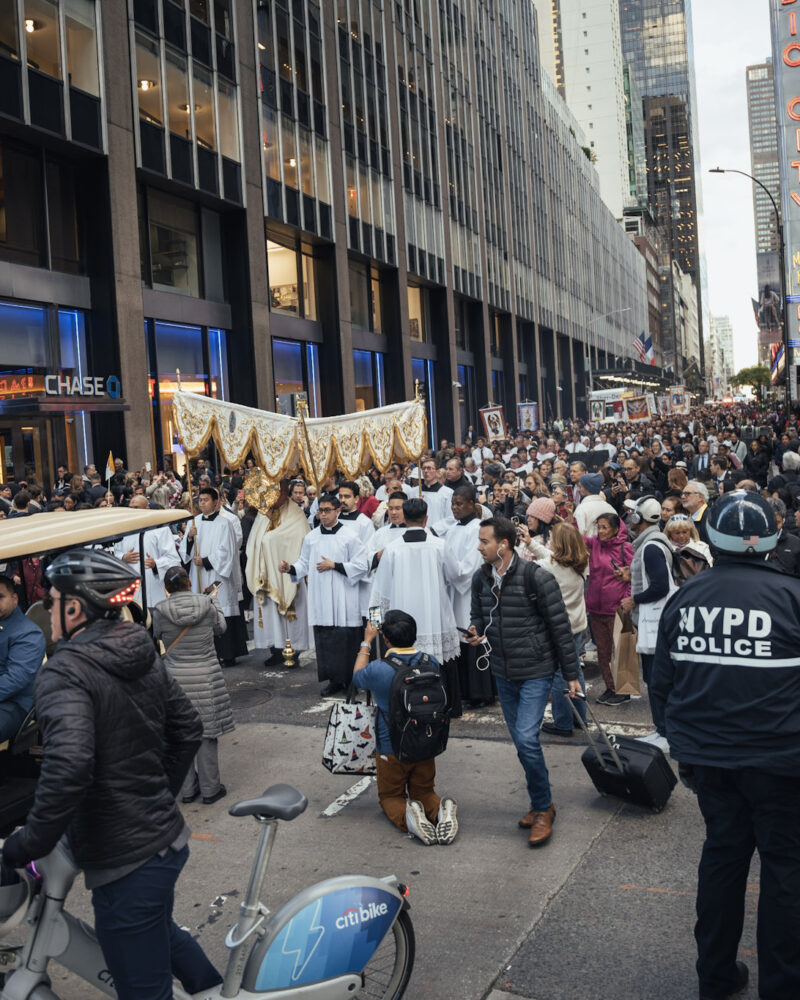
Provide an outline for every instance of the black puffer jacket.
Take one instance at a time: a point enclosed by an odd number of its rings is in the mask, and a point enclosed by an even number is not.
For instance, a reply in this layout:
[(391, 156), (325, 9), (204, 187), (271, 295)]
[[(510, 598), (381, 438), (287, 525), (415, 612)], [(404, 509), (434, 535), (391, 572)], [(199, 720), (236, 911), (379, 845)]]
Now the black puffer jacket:
[(530, 562), (524, 562), (514, 555), (507, 571), (502, 578), (498, 607), (494, 610), (496, 598), (492, 588), (494, 581), (491, 567), (485, 564), (473, 575), (471, 599), (471, 624), (475, 626), (479, 635), (485, 634), (491, 646), (490, 662), (492, 671), (503, 679), (518, 681), (551, 676), (560, 664), (565, 680), (578, 679), (578, 664), (569, 620), (559, 586), (553, 575)]
[(48, 854), (65, 831), (77, 863), (85, 869), (116, 867), (143, 861), (169, 846), (182, 830), (184, 822), (175, 798), (203, 735), (199, 716), (177, 683), (170, 677), (144, 628), (127, 622), (102, 620), (94, 622), (67, 642), (60, 642), (54, 654), (39, 671), (35, 688), (35, 709), (43, 734), (44, 757), (34, 803), (17, 844), (33, 860)]

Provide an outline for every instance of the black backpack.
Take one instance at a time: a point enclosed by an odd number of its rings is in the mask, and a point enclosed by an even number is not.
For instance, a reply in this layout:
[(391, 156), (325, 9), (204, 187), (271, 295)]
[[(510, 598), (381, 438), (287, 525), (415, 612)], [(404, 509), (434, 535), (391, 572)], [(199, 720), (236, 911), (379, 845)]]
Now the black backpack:
[(438, 670), (438, 662), (426, 653), (419, 652), (409, 661), (396, 654), (389, 654), (383, 658), (395, 671), (390, 691), (387, 722), (394, 756), (402, 762), (419, 762), (433, 758), (445, 750), (449, 734), (450, 710), (446, 691)]

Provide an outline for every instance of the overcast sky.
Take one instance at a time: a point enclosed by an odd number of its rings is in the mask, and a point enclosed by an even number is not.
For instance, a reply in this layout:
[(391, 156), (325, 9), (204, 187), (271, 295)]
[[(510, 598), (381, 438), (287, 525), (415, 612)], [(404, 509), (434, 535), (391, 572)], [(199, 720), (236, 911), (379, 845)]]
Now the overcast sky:
[(757, 298), (755, 240), (751, 181), (736, 175), (714, 175), (708, 173), (709, 168), (718, 166), (739, 169), (751, 173), (745, 73), (746, 66), (763, 62), (771, 53), (768, 0), (728, 0), (723, 6), (715, 0), (692, 0), (695, 69), (699, 118), (699, 134), (704, 216), (701, 237), (707, 263), (710, 312), (716, 315), (730, 315), (734, 328), (734, 371), (756, 362), (757, 334), (750, 298)]

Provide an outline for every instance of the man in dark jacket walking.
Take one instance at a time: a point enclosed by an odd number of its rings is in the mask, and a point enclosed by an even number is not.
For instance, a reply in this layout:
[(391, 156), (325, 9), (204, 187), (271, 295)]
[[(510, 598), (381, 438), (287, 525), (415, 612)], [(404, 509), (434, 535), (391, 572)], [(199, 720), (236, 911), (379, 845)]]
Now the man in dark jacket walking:
[(649, 697), (660, 705), (670, 749), (685, 783), (696, 792), (707, 831), (698, 873), (696, 940), (698, 949), (697, 968), (701, 1000), (721, 1000), (744, 988), (748, 979), (747, 967), (735, 959), (743, 927), (749, 868), (757, 847), (761, 864), (758, 928), (759, 997), (766, 1000), (800, 997), (800, 667), (796, 628), (800, 615), (800, 580), (779, 572), (766, 559), (776, 544), (776, 525), (771, 506), (757, 494), (737, 490), (718, 499), (708, 516), (708, 532), (715, 560), (712, 568), (689, 579), (667, 604), (662, 615)]
[(529, 830), (529, 846), (536, 848), (550, 839), (555, 812), (539, 733), (555, 670), (560, 665), (571, 695), (581, 693), (577, 659), (568, 616), (559, 587), (554, 577), (531, 562), (522, 562), (515, 553), (516, 526), (503, 516), (482, 521), (479, 532), (479, 548), (485, 564), (474, 574), (472, 585), (470, 634), (467, 641), (474, 646), (485, 644), (478, 661), (478, 668), (490, 666), (493, 672), (503, 713), (525, 773), (531, 809), (519, 822), (519, 826)]
[(23, 827), (4, 842), (3, 864), (18, 868), (51, 852), (64, 834), (92, 894), (96, 933), (120, 1000), (158, 1000), (171, 995), (174, 974), (191, 995), (223, 982), (195, 940), (172, 921), (174, 885), (188, 857), (189, 831), (174, 799), (201, 741), (202, 727), (197, 712), (166, 670), (145, 628), (119, 620), (119, 608), (133, 597), (140, 582), (137, 572), (103, 551), (78, 549), (60, 555), (48, 566), (49, 604), (53, 640), (60, 640), (54, 654), (38, 672), (34, 704), (43, 735), (43, 763), (33, 806)]

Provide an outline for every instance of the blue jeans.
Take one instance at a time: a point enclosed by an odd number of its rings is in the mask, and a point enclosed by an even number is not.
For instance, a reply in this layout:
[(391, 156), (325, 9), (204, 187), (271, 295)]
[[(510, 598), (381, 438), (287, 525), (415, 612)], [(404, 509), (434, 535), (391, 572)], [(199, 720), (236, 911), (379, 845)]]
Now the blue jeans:
[[(564, 694), (568, 689), (559, 665), (553, 676), (551, 691), (551, 705), (554, 725), (558, 728), (566, 730), (573, 728), (575, 721), (572, 709)], [(586, 690), (583, 670), (580, 659), (580, 651), (585, 632), (573, 633), (573, 639), (579, 664), (579, 679), (584, 695)], [(575, 700), (574, 703), (585, 724), (587, 716), (585, 703), (581, 700)]]
[(167, 850), (163, 856), (156, 855), (125, 877), (93, 890), (92, 901), (95, 913), (95, 930), (109, 970), (112, 975), (119, 1000), (170, 1000), (173, 996), (173, 976), (178, 978), (186, 991), (192, 995), (222, 983), (222, 978), (191, 935), (177, 926), (172, 918), (175, 883), (189, 855), (188, 846), (179, 851)]
[(524, 769), (531, 807), (535, 811), (545, 811), (551, 806), (551, 793), (548, 773), (539, 738), (539, 731), (552, 684), (551, 677), (514, 681), (495, 676), (499, 699), (506, 723), (517, 751), (518, 757)]

